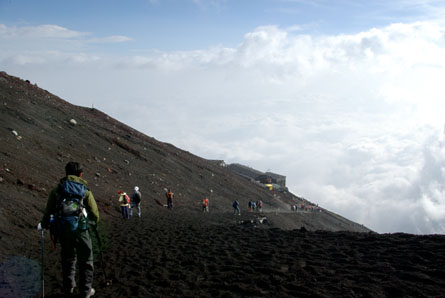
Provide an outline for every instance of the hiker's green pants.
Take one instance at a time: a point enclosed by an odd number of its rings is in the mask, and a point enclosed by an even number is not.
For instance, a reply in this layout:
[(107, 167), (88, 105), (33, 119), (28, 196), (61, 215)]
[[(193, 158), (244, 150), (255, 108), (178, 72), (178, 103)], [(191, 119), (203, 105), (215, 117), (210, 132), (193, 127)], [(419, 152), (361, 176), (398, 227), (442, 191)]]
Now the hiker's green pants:
[(93, 255), (92, 242), (88, 230), (78, 230), (73, 232), (67, 232), (62, 235), (60, 239), (61, 247), (61, 253), (63, 277), (63, 286), (65, 290), (76, 287), (75, 274), (77, 262), (79, 269), (79, 289), (80, 293), (87, 293), (92, 286), (94, 269), (93, 262)]

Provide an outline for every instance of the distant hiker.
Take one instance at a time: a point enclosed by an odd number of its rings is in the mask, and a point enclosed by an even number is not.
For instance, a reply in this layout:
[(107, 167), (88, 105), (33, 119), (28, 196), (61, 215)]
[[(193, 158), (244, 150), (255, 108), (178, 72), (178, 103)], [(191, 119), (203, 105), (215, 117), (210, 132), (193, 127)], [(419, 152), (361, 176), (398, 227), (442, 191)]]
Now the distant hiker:
[(169, 188), (166, 194), (167, 202), (167, 207), (168, 209), (172, 209), (173, 207), (173, 202), (174, 194)]
[(252, 212), (252, 201), (251, 199), (248, 203), (248, 211), (251, 212)]
[(252, 204), (252, 211), (256, 211), (257, 205), (256, 207), (256, 202), (254, 201), (253, 200), (251, 206)]
[(141, 206), (140, 208), (141, 200), (141, 194), (138, 186), (135, 186), (134, 188), (134, 192), (131, 198), (131, 203), (130, 216), (134, 215), (133, 214), (133, 208), (136, 208), (138, 212), (138, 217), (142, 216), (141, 215)]
[(203, 212), (209, 212), (209, 199), (205, 197), (206, 198), (202, 199), (202, 204)]
[(121, 190), (118, 191), (119, 197), (118, 202), (119, 202), (121, 207), (122, 217), (124, 219), (130, 219), (130, 215), (129, 211), (130, 205), (130, 199), (128, 195), (124, 192)]
[(50, 228), (55, 241), (59, 240), (61, 245), (61, 254), (63, 289), (66, 296), (73, 294), (76, 286), (75, 276), (76, 266), (76, 262), (79, 268), (79, 290), (82, 297), (90, 297), (94, 295), (95, 291), (92, 287), (94, 269), (93, 262), (93, 253), (92, 242), (87, 228), (89, 224), (97, 224), (99, 220), (98, 208), (92, 193), (87, 187), (87, 182), (82, 177), (82, 168), (80, 164), (76, 162), (68, 162), (65, 167), (66, 177), (61, 179), (59, 185), (52, 190), (49, 196), (41, 223), (39, 226), (46, 229)]
[(260, 199), (258, 202), (257, 200), (257, 207), (259, 212), (262, 212), (263, 203)]
[(239, 202), (236, 200), (235, 200), (232, 205), (235, 211), (235, 215), (241, 215), (240, 213)]

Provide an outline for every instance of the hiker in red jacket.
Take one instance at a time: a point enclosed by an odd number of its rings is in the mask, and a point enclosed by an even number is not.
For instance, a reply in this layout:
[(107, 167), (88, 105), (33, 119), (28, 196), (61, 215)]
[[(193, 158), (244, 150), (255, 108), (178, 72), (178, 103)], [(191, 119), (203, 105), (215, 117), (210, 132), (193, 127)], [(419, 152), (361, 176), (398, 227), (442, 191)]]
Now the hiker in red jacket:
[(205, 197), (206, 198), (202, 199), (202, 204), (203, 212), (209, 212), (209, 199)]
[(167, 207), (168, 209), (172, 209), (173, 207), (173, 203), (172, 201), (174, 197), (174, 194), (169, 188), (166, 194), (167, 200)]

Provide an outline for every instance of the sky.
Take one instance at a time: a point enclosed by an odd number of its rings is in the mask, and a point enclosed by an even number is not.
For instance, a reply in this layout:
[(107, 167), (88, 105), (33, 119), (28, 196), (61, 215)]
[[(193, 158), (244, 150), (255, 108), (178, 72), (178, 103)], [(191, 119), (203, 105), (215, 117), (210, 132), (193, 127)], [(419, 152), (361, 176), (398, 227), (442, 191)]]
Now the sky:
[(291, 192), (380, 233), (445, 234), (445, 2), (430, 0), (337, 0), (134, 0), (130, 1), (0, 0), (0, 71), (25, 79), (76, 105), (96, 108), (148, 135), (208, 159), (219, 159), (285, 175)]

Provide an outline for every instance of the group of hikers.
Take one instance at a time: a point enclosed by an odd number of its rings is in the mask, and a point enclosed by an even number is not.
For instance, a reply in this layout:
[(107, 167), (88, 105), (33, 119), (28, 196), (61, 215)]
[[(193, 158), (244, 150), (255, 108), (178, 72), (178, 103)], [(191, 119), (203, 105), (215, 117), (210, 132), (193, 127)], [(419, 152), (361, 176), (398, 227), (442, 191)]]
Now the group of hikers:
[[(256, 212), (254, 211), (262, 212), (263, 202), (260, 200), (256, 201), (250, 200), (248, 203), (248, 211), (251, 212)], [(235, 216), (236, 215), (241, 215), (241, 211), (239, 202), (237, 201), (239, 200), (235, 200), (232, 205), (232, 206), (234, 209)]]
[[(121, 204), (122, 214), (123, 219), (128, 219), (132, 216), (133, 212), (133, 208), (137, 208), (139, 218), (141, 215), (140, 205), (141, 203), (141, 194), (138, 187), (136, 186), (132, 195), (131, 198), (123, 191), (118, 191), (119, 197), (119, 203)], [(250, 200), (248, 203), (248, 211), (251, 212), (256, 212), (254, 211), (262, 212), (263, 202), (260, 200), (256, 201)], [(166, 189), (166, 193), (165, 194), (167, 202), (164, 206), (168, 209), (173, 209), (173, 203), (174, 193), (170, 189)], [(202, 211), (209, 213), (209, 197), (204, 197), (201, 201)], [(239, 201), (235, 200), (232, 205), (235, 211), (235, 215), (240, 215), (241, 213), (239, 205)]]
[[(130, 219), (131, 216), (133, 216), (133, 209), (136, 208), (138, 213), (138, 217), (141, 217), (141, 193), (138, 186), (134, 186), (134, 191), (130, 198), (126, 192), (119, 190), (118, 193), (118, 201), (120, 205), (121, 209), (122, 217), (124, 219)], [(165, 189), (166, 205), (164, 205), (167, 209), (172, 210), (173, 206), (174, 193), (169, 189)], [(209, 212), (209, 199), (206, 197), (204, 197), (201, 202), (202, 202), (202, 208), (203, 212)]]
[(262, 212), (263, 202), (260, 200), (256, 201), (250, 200), (248, 203), (248, 208), (249, 212), (253, 212), (255, 211)]
[(322, 211), (320, 207), (318, 207), (318, 205), (313, 206), (315, 205), (303, 204), (302, 203), (294, 205), (290, 208), (294, 211), (301, 211), (316, 212), (320, 212)]
[[(167, 209), (173, 209), (173, 203), (174, 193), (169, 189), (167, 189), (165, 195), (167, 200), (167, 204), (166, 205)], [(206, 197), (204, 197), (201, 201), (202, 207), (202, 211), (205, 212), (209, 212), (209, 199)]]
[[(71, 161), (65, 165), (65, 177), (61, 178), (58, 185), (52, 190), (48, 198), (44, 214), (37, 227), (42, 234), (42, 261), (43, 263), (44, 231), (49, 229), (54, 251), (56, 243), (60, 243), (61, 247), (62, 281), (62, 286), (65, 297), (73, 295), (78, 287), (79, 297), (89, 298), (94, 295), (96, 291), (92, 286), (94, 273), (92, 240), (90, 235), (91, 231), (95, 232), (99, 245), (101, 245), (97, 227), (99, 220), (99, 213), (97, 204), (92, 193), (87, 187), (88, 183), (83, 178), (83, 169), (79, 163)], [(135, 186), (131, 197), (121, 190), (118, 191), (118, 201), (120, 205), (123, 219), (129, 219), (133, 214), (133, 209), (137, 209), (137, 215), (141, 218), (141, 193), (138, 186)], [(250, 212), (261, 211), (263, 204), (261, 200), (255, 202), (249, 200), (248, 207)], [(166, 190), (167, 208), (171, 210), (173, 206), (174, 193), (170, 189)], [(201, 201), (203, 212), (209, 212), (209, 197), (204, 197)], [(236, 214), (241, 215), (239, 203), (236, 199), (232, 205)], [(79, 285), (75, 282), (76, 264), (79, 270)], [(43, 268), (42, 270), (42, 284), (43, 282)]]
[(134, 191), (130, 198), (127, 194), (127, 193), (121, 190), (118, 191), (119, 198), (118, 201), (119, 202), (121, 207), (122, 217), (124, 219), (130, 219), (130, 218), (133, 214), (133, 209), (136, 208), (137, 210), (138, 217), (141, 217), (141, 193), (138, 186), (134, 186)]

